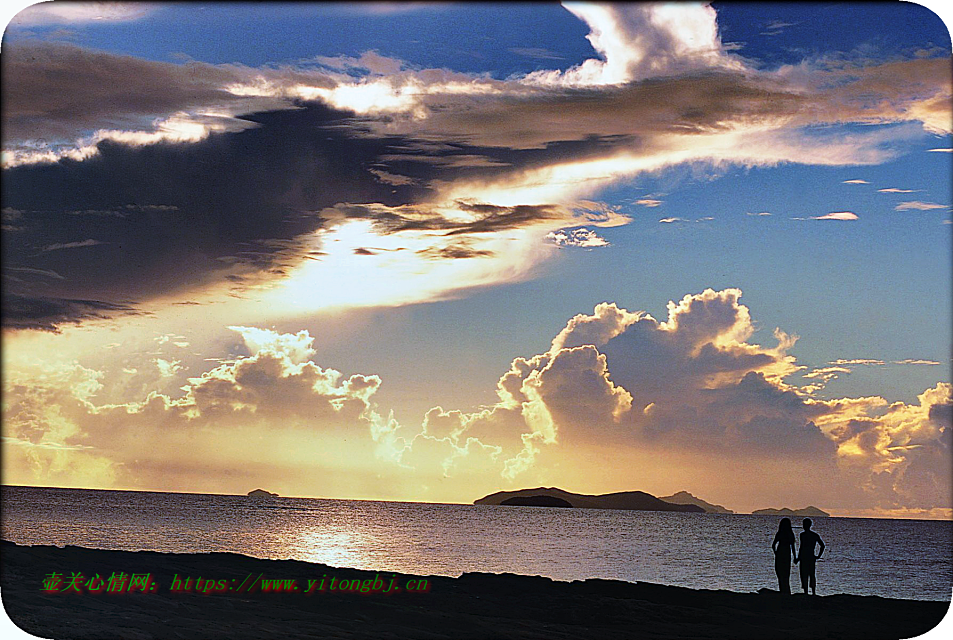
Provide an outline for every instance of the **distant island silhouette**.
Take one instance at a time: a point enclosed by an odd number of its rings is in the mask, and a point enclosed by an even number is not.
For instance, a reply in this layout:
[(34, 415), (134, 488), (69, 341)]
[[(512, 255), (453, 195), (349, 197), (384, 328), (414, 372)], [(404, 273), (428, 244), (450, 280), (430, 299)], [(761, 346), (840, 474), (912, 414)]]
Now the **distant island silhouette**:
[(558, 497), (543, 495), (534, 495), (532, 496), (518, 496), (506, 499), (500, 502), (501, 505), (512, 506), (529, 506), (570, 508), (574, 506), (569, 502)]
[(765, 515), (783, 517), (830, 517), (830, 514), (814, 506), (807, 507), (793, 510), (789, 508), (773, 509), (760, 509), (752, 512), (753, 515)]
[[(579, 494), (552, 487), (538, 488), (496, 492), (475, 500), (474, 505), (526, 506), (627, 510), (658, 511), (722, 514), (733, 514), (737, 512), (720, 505), (710, 503), (686, 491), (680, 491), (667, 497), (658, 497), (642, 491), (629, 491), (595, 495)], [(766, 515), (780, 517), (829, 517), (830, 514), (814, 506), (809, 506), (801, 509), (761, 509), (753, 511), (752, 515)]]
[(247, 494), (248, 497), (259, 498), (268, 498), (279, 497), (278, 493), (272, 493), (268, 491), (261, 489), (255, 489)]
[(550, 504), (539, 504), (540, 498), (555, 498), (576, 508), (657, 511), (692, 512), (701, 513), (705, 510), (699, 506), (690, 504), (682, 505), (666, 502), (650, 494), (639, 491), (621, 492), (597, 495), (576, 494), (556, 488), (536, 488), (513, 491), (500, 491), (474, 501), (474, 505), (503, 505), (526, 504), (525, 502), (513, 503), (514, 499), (523, 501), (531, 499), (536, 501), (533, 506), (563, 506)]
[(699, 506), (707, 513), (711, 513), (734, 514), (734, 511), (722, 506), (709, 503), (701, 499), (686, 491), (680, 491), (670, 496), (660, 497), (661, 500), (674, 504), (679, 504), (683, 505), (688, 504)]

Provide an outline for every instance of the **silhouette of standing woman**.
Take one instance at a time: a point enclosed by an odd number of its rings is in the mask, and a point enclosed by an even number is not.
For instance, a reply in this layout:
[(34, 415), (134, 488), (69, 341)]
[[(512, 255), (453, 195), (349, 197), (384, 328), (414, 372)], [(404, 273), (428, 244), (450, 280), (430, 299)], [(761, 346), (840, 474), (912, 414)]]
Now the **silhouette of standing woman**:
[(778, 530), (771, 545), (775, 555), (775, 568), (779, 583), (779, 589), (782, 594), (791, 594), (790, 584), (791, 560), (796, 560), (795, 551), (795, 538), (790, 519), (785, 517), (781, 519)]
[[(795, 560), (796, 565), (800, 560), (800, 576), (803, 590), (806, 595), (809, 585), (811, 589), (812, 595), (816, 595), (816, 560), (820, 558), (825, 549), (825, 544), (817, 534), (811, 530), (812, 522), (811, 518), (804, 518), (803, 523), (803, 531), (800, 535), (800, 544), (798, 556)], [(821, 545), (817, 556), (813, 555), (816, 544)]]

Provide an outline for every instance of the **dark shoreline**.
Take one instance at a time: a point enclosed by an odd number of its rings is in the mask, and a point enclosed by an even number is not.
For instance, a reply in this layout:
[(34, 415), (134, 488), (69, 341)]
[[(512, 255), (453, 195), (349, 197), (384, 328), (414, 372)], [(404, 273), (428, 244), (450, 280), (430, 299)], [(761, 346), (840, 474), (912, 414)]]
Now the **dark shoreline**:
[[(366, 593), (327, 591), (284, 593), (253, 591), (249, 593), (170, 592), (174, 575), (241, 581), (248, 576), (297, 580), (304, 586), (308, 579), (374, 579), (378, 572), (336, 568), (294, 560), (263, 560), (232, 553), (179, 554), (98, 550), (78, 547), (22, 546), (2, 540), (0, 584), (4, 608), (16, 624), (36, 636), (61, 639), (164, 638), (527, 638), (802, 638), (820, 637), (878, 639), (915, 637), (936, 626), (948, 611), (949, 601), (918, 601), (847, 595), (781, 597), (777, 592), (738, 593), (596, 579), (563, 583), (542, 577), (470, 573), (457, 578), (428, 576), (426, 592)], [(108, 578), (112, 572), (151, 573), (158, 588), (152, 593), (43, 593), (42, 580), (53, 571), (69, 576), (72, 571)], [(397, 585), (422, 577), (379, 571), (385, 585), (393, 576)]]

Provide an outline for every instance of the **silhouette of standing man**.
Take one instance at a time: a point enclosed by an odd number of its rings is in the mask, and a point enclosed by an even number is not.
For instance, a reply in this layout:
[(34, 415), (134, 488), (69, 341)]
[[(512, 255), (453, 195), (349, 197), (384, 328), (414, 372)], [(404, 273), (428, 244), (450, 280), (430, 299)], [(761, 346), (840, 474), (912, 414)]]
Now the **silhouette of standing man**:
[[(816, 595), (816, 560), (820, 558), (825, 549), (825, 544), (818, 534), (811, 531), (812, 521), (809, 517), (803, 520), (803, 531), (800, 535), (800, 546), (797, 558), (795, 558), (795, 564), (800, 563), (800, 576), (803, 590), (806, 595), (810, 584), (812, 595)], [(821, 545), (817, 556), (813, 555), (816, 544)]]

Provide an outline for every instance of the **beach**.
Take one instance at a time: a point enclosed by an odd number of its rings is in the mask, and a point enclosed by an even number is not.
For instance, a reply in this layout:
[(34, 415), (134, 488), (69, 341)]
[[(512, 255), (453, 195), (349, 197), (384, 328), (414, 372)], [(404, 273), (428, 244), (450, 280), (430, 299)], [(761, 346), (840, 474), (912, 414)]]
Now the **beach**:
[[(806, 638), (902, 638), (918, 636), (937, 625), (949, 609), (949, 602), (906, 600), (854, 595), (784, 596), (770, 590), (742, 593), (596, 579), (569, 582), (509, 574), (466, 573), (457, 578), (354, 570), (293, 560), (264, 560), (231, 553), (184, 554), (100, 550), (77, 547), (23, 546), (3, 540), (1, 581), (3, 606), (16, 624), (35, 636), (61, 639), (162, 638), (536, 638)], [(105, 587), (111, 576), (139, 576), (136, 589), (116, 579), (113, 593)], [(65, 589), (73, 574), (81, 574), (70, 590)], [(50, 576), (63, 578), (55, 589)]]

